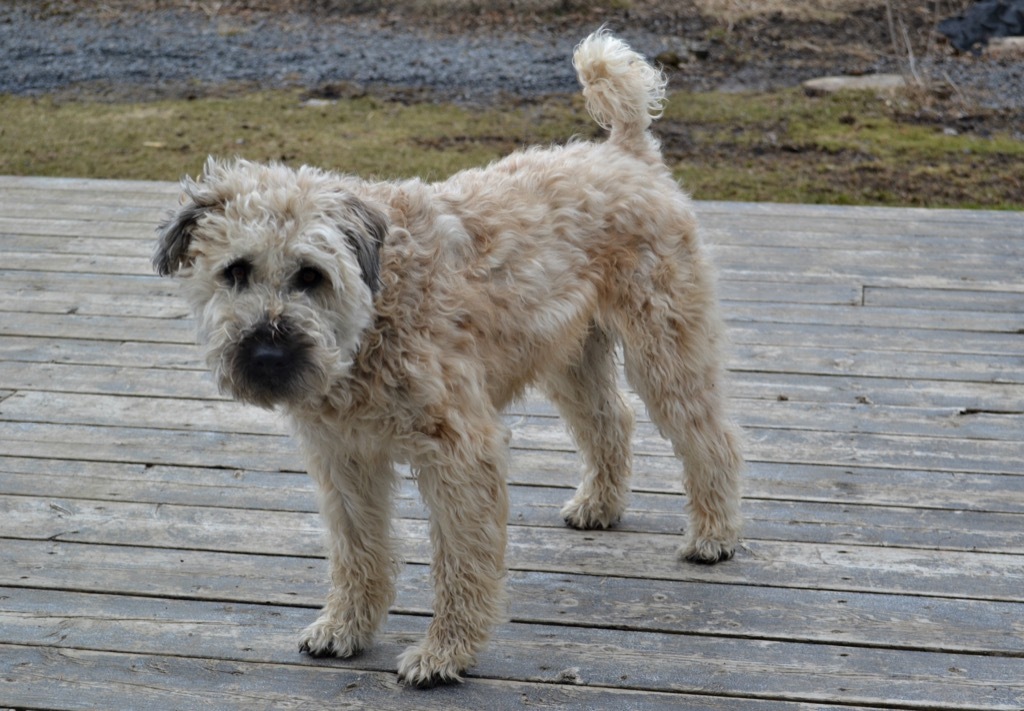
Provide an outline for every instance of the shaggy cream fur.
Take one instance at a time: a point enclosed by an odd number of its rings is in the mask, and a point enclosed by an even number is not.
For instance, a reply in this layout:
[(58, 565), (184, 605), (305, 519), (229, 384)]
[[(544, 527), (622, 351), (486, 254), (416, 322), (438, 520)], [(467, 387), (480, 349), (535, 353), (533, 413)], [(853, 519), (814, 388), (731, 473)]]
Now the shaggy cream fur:
[(721, 391), (722, 332), (711, 269), (700, 243), (690, 203), (665, 166), (649, 127), (664, 101), (665, 79), (626, 45), (602, 30), (580, 44), (573, 57), (590, 113), (609, 130), (608, 141), (520, 151), (486, 168), (464, 171), (443, 182), (372, 183), (315, 169), (210, 160), (198, 181), (184, 180), (182, 206), (162, 228), (154, 263), (160, 273), (182, 275), (210, 366), (222, 391), (259, 407), (280, 407), (292, 421), (311, 475), (318, 484), (330, 558), (331, 588), (321, 617), (302, 634), (301, 648), (312, 655), (352, 656), (368, 646), (393, 600), (397, 556), (389, 539), (395, 461), (409, 462), (429, 510), (435, 597), (433, 618), (424, 640), (400, 656), (398, 674), (407, 683), (423, 686), (459, 680), (504, 614), (508, 436), (499, 411), (530, 384), (539, 384), (556, 403), (577, 439), (584, 465), (583, 481), (562, 512), (569, 526), (608, 528), (623, 514), (629, 492), (633, 414), (615, 384), (614, 346), (623, 344), (626, 375), (683, 462), (691, 523), (679, 554), (692, 561), (715, 562), (732, 556), (740, 532), (739, 481), (742, 463), (737, 432), (725, 416)]

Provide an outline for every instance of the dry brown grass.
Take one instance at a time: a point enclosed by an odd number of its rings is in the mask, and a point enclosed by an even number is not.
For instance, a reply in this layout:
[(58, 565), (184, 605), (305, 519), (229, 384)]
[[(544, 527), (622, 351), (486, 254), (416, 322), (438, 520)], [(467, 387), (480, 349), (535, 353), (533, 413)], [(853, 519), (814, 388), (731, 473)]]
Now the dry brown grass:
[[(568, 136), (599, 137), (604, 134), (585, 116), (579, 97), (552, 97), (540, 103), (505, 103), (473, 108), (436, 103), (391, 101), (370, 96), (309, 105), (298, 91), (273, 91), (218, 97), (156, 101), (137, 104), (0, 97), (4, 128), (0, 135), (0, 174), (46, 175), (175, 180), (183, 173), (196, 174), (208, 154), (317, 165), (371, 177), (440, 179), (459, 169), (482, 165), (521, 146), (562, 141)], [(1021, 209), (1024, 183), (1019, 167), (1024, 159), (1024, 142), (1014, 137), (1010, 124), (985, 136), (967, 134), (949, 135), (938, 126), (903, 120), (890, 103), (863, 92), (815, 98), (793, 90), (771, 94), (674, 94), (655, 128), (670, 165), (696, 197), (707, 199)]]
[(776, 15), (799, 21), (812, 21), (833, 22), (852, 13), (885, 6), (885, 0), (693, 0), (702, 15), (709, 18), (714, 18), (730, 27), (741, 21), (767, 16)]
[(513, 3), (502, 0), (32, 0), (32, 4), (44, 11), (48, 8), (52, 11), (86, 8), (109, 11), (177, 8), (198, 11), (211, 15), (226, 14), (243, 11), (280, 12), (326, 12), (338, 14), (353, 14), (389, 11), (423, 15), (474, 13), (559, 15), (565, 13), (631, 10), (643, 15), (664, 15), (687, 11), (686, 4), (694, 8), (706, 17), (730, 24), (773, 14), (801, 21), (835, 21), (851, 13), (885, 6), (885, 0), (693, 0), (692, 5), (684, 0), (517, 0)]

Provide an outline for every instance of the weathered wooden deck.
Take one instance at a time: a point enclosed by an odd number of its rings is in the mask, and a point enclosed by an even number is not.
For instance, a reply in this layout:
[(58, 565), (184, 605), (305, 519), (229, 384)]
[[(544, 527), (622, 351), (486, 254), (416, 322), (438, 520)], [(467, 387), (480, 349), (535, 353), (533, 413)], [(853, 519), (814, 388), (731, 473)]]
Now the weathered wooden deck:
[(748, 436), (747, 539), (736, 559), (710, 568), (681, 563), (672, 557), (684, 524), (681, 484), (667, 447), (644, 420), (639, 425), (633, 506), (620, 527), (608, 532), (577, 532), (562, 527), (557, 509), (578, 480), (572, 444), (548, 405), (532, 398), (509, 414), (514, 436), (510, 562), (511, 621), (502, 626), (463, 686), (422, 692), (395, 685), (395, 657), (426, 625), (430, 601), (423, 510), (410, 483), (403, 486), (397, 530), (406, 560), (397, 603), (376, 648), (353, 661), (317, 661), (297, 653), (297, 632), (314, 617), (327, 587), (313, 493), (284, 429), (273, 417), (220, 399), (198, 360), (190, 321), (174, 282), (152, 276), (149, 263), (155, 226), (175, 200), (175, 185), (0, 177), (0, 707), (36, 709), (464, 709), (563, 708), (788, 711), (829, 708), (1024, 710), (1024, 214), (704, 203), (699, 208), (717, 256), (733, 346), (731, 362), (733, 407)]

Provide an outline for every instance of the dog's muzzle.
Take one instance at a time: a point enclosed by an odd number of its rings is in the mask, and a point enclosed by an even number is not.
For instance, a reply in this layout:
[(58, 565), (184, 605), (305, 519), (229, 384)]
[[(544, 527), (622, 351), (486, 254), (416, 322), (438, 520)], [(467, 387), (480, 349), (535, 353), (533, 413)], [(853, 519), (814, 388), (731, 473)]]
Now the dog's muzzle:
[(267, 322), (257, 327), (241, 340), (235, 353), (233, 372), (236, 385), (234, 395), (240, 399), (264, 406), (268, 406), (288, 400), (295, 394), (304, 378), (304, 373), (310, 366), (310, 344), (292, 331), (286, 323), (271, 324)]

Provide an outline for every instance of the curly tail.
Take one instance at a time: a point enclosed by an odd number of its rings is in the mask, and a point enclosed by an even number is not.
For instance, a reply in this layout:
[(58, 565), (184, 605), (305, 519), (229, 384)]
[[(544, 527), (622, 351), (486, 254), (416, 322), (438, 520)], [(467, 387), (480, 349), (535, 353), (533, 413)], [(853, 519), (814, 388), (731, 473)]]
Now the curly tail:
[(583, 89), (587, 111), (597, 123), (610, 132), (609, 141), (633, 153), (644, 154), (658, 150), (658, 144), (648, 130), (653, 120), (661, 115), (665, 98), (667, 80), (663, 74), (627, 45), (602, 28), (582, 41), (573, 52), (573, 65)]

